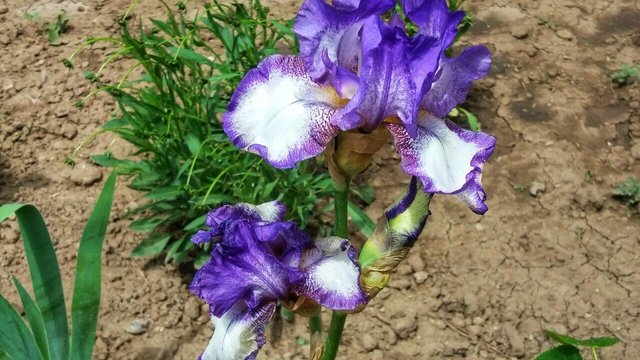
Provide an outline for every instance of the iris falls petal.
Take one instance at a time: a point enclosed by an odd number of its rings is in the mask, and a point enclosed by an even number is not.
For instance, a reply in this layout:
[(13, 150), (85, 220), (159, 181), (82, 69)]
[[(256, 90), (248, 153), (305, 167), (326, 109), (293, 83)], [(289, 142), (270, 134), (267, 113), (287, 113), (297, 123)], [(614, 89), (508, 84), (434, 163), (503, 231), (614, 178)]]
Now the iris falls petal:
[(424, 185), (424, 191), (430, 193), (455, 194), (469, 205), (471, 209), (477, 213), (483, 213), (488, 209), (483, 201), (487, 198), (481, 185), (481, 173), (483, 164), (493, 152), (495, 145), (495, 138), (482, 132), (475, 132), (463, 129), (450, 121), (430, 115), (422, 114), (419, 120), (417, 136), (413, 139), (402, 126), (389, 123), (388, 127), (394, 137), (397, 150), (401, 157), (401, 165), (407, 173), (418, 177)]
[(366, 297), (360, 288), (358, 280), (360, 273), (355, 248), (345, 239), (334, 237), (316, 240), (313, 247), (307, 250), (302, 259), (301, 267), (304, 271), (303, 278), (293, 284), (294, 291), (311, 299), (323, 306), (336, 310), (350, 311), (355, 310), (366, 303)]
[(254, 310), (250, 309), (243, 302), (237, 302), (230, 310), (220, 317), (212, 316), (212, 321), (215, 327), (214, 333), (205, 351), (201, 354), (199, 359), (204, 360), (251, 360), (255, 359), (258, 351), (265, 343), (265, 327), (271, 318), (275, 310), (275, 302), (268, 303)]
[(326, 146), (337, 133), (338, 129), (329, 123), (336, 112), (340, 99), (331, 87), (318, 85), (309, 76), (300, 57), (273, 55), (260, 62), (257, 69), (251, 70), (240, 83), (230, 102), (228, 109), (223, 118), (225, 131), (235, 145), (242, 149), (259, 154), (275, 168), (292, 168), (298, 162), (315, 156), (323, 152)]

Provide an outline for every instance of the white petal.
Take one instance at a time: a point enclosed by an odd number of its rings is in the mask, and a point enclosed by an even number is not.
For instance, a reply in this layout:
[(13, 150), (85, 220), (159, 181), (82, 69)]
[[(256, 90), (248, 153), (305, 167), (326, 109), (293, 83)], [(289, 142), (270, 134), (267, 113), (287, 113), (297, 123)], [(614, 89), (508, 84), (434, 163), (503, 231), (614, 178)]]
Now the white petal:
[(224, 116), (224, 129), (235, 145), (245, 150), (259, 154), (272, 165), (279, 168), (291, 168), (299, 161), (313, 157), (320, 154), (337, 133), (338, 129), (330, 124), (331, 117), (335, 114), (340, 103), (340, 99), (331, 87), (318, 85), (307, 74), (303, 61), (298, 57), (274, 55), (263, 60), (257, 68), (249, 72), (239, 85), (230, 103), (228, 111)]
[(301, 281), (293, 285), (298, 293), (312, 299), (322, 305), (334, 310), (354, 310), (366, 303), (366, 298), (359, 285), (360, 270), (357, 264), (355, 250), (346, 239), (335, 237), (330, 237), (315, 241), (315, 248), (310, 249), (304, 256), (301, 266), (307, 272)]
[(258, 350), (265, 344), (264, 329), (274, 312), (276, 304), (270, 303), (253, 311), (247, 308), (243, 302), (239, 302), (220, 318), (212, 317), (212, 321), (215, 327), (214, 334), (205, 350), (201, 356), (201, 360), (244, 360), (255, 359)]

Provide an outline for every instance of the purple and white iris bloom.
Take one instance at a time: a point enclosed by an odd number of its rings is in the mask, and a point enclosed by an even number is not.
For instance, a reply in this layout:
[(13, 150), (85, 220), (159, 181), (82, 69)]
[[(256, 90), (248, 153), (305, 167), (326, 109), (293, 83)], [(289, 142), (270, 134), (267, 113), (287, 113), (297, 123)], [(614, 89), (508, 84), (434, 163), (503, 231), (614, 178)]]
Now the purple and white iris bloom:
[(346, 239), (333, 237), (312, 241), (292, 223), (283, 221), (285, 209), (281, 203), (275, 201), (256, 206), (244, 204), (222, 206), (208, 214), (206, 223), (210, 230), (198, 232), (192, 239), (197, 244), (213, 242), (211, 257), (196, 273), (190, 287), (192, 292), (209, 304), (215, 330), (212, 339), (199, 359), (206, 360), (220, 360), (255, 359), (257, 352), (265, 344), (264, 329), (272, 316), (278, 301), (289, 302), (302, 297), (309, 299), (320, 305), (334, 310), (349, 311), (361, 308), (367, 300), (359, 285), (360, 270), (356, 260), (356, 251)]
[(394, 139), (403, 170), (421, 180), (425, 192), (457, 195), (476, 213), (484, 213), (487, 209), (481, 178), (482, 166), (495, 149), (495, 138), (487, 134), (465, 130), (445, 118), (450, 111), (465, 100), (473, 81), (486, 76), (491, 65), (491, 55), (485, 46), (470, 47), (454, 58), (445, 57), (445, 51), (454, 41), (458, 25), (464, 15), (462, 11), (450, 12), (445, 0), (403, 0), (403, 8), (408, 17), (418, 28), (417, 34), (409, 36), (399, 15), (393, 15), (388, 23), (381, 16), (393, 8), (395, 0), (333, 0), (331, 6), (323, 0), (306, 0), (299, 13), (294, 28), (300, 42), (301, 56), (272, 56), (265, 59), (241, 81), (224, 116), (224, 129), (234, 144), (242, 149), (259, 154), (276, 168), (292, 168), (297, 162), (320, 155), (340, 131), (371, 132), (380, 127), (387, 127)]

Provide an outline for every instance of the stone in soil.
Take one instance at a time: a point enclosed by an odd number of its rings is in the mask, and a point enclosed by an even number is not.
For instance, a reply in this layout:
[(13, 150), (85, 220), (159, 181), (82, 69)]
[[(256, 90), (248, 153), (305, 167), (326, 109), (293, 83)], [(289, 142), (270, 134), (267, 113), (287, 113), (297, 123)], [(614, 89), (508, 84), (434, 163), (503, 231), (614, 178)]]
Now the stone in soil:
[(425, 282), (428, 278), (428, 273), (424, 271), (419, 271), (414, 274), (414, 278), (417, 284), (421, 284)]
[(150, 323), (151, 322), (147, 319), (138, 318), (133, 320), (128, 324), (126, 325), (124, 329), (127, 333), (135, 335), (139, 335), (145, 333), (148, 329)]
[(512, 324), (508, 323), (504, 325), (504, 331), (508, 339), (511, 346), (513, 352), (516, 356), (520, 356), (524, 354), (524, 340), (523, 336), (519, 334), (519, 333)]
[(69, 178), (75, 185), (82, 186), (90, 186), (98, 182), (102, 179), (102, 173), (99, 168), (86, 162), (80, 162), (75, 165), (70, 171)]
[(512, 27), (510, 32), (512, 36), (518, 39), (523, 39), (527, 37), (529, 32), (529, 27), (523, 24), (519, 24)]
[(410, 337), (412, 333), (416, 331), (418, 327), (417, 321), (415, 316), (406, 316), (393, 321), (392, 321), (391, 325), (393, 329), (400, 339), (406, 339)]
[(637, 142), (631, 149), (630, 151), (632, 156), (635, 160), (640, 160), (640, 142)]
[(570, 30), (566, 29), (561, 29), (556, 32), (557, 36), (561, 38), (562, 39), (569, 41), (573, 40), (574, 36), (574, 35)]
[(365, 351), (369, 352), (377, 348), (378, 347), (378, 343), (376, 339), (371, 335), (369, 333), (365, 333), (360, 337), (360, 341), (362, 346)]
[(531, 196), (538, 196), (538, 194), (542, 193), (546, 190), (546, 186), (543, 182), (533, 181), (530, 187), (529, 192)]

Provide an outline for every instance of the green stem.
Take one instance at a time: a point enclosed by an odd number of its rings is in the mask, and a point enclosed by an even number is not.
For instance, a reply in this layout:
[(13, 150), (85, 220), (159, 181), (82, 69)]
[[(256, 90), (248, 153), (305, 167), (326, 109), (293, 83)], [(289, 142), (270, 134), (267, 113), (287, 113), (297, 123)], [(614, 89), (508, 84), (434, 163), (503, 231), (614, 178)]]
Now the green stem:
[(313, 335), (322, 331), (322, 323), (320, 315), (318, 315), (309, 318), (309, 323), (310, 331), (313, 339)]
[[(335, 227), (335, 235), (344, 238), (348, 238), (348, 221), (347, 217), (348, 207), (349, 180), (344, 186), (337, 186), (334, 183), (335, 195), (334, 215)], [(347, 315), (346, 314), (334, 311), (333, 313), (328, 331), (322, 360), (335, 360), (340, 342)]]
[(593, 347), (591, 348), (593, 353), (594, 359), (594, 360), (598, 360), (598, 357), (597, 352), (595, 347)]
[(348, 223), (347, 219), (348, 209), (348, 200), (349, 184), (347, 180), (346, 186), (345, 184), (344, 189), (340, 189), (334, 185), (335, 191), (334, 219), (335, 223), (335, 235), (339, 237), (346, 238), (349, 236), (348, 229)]

